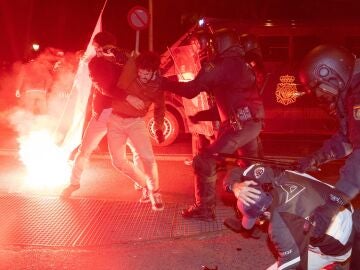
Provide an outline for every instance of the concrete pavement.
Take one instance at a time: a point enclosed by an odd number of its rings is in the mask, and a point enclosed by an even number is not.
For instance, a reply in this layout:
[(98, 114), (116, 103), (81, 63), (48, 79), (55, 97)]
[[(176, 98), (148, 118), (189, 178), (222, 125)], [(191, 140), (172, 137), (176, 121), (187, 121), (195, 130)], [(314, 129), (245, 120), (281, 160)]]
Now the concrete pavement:
[[(221, 190), (221, 181), (218, 182), (218, 219), (212, 222), (185, 220), (180, 216), (181, 209), (193, 201), (193, 173), (191, 167), (184, 165), (183, 158), (189, 155), (189, 146), (185, 143), (174, 152), (162, 153), (157, 152), (162, 194), (165, 202), (165, 210), (159, 213), (151, 211), (150, 206), (138, 204), (140, 194), (134, 190), (132, 183), (112, 167), (107, 155), (94, 155), (81, 183), (81, 189), (75, 192), (72, 199), (65, 201), (58, 199), (61, 189), (41, 190), (28, 190), (21, 186), (26, 172), (21, 162), (17, 160), (16, 150), (12, 147), (0, 150), (0, 269), (159, 269), (220, 270), (245, 269), (264, 269), (275, 261), (264, 234), (260, 240), (246, 239), (226, 229), (221, 223), (224, 218), (233, 214), (232, 206), (234, 199)], [(335, 180), (340, 163), (326, 167), (318, 176), (332, 184)]]
[[(61, 190), (38, 191), (21, 189), (21, 181), (24, 171), (21, 164), (13, 156), (0, 156), (0, 161), (3, 166), (0, 175), (1, 196), (0, 247), (0, 269), (207, 269), (259, 269), (263, 269), (274, 261), (264, 236), (262, 240), (244, 239), (222, 226), (222, 220), (233, 213), (230, 199), (219, 190), (218, 219), (214, 222), (183, 220), (180, 215), (181, 209), (192, 202), (193, 190), (192, 169), (181, 161), (159, 160), (159, 167), (162, 193), (166, 206), (165, 211), (157, 213), (150, 210), (150, 205), (142, 205), (137, 202), (140, 195), (126, 178), (115, 171), (108, 160), (103, 158), (92, 159), (89, 168), (85, 173), (80, 190), (74, 193), (74, 198), (64, 202), (57, 197)], [(72, 237), (79, 243), (86, 243), (82, 245), (74, 245), (72, 241), (63, 241)], [(253, 259), (261, 257), (261, 261)]]

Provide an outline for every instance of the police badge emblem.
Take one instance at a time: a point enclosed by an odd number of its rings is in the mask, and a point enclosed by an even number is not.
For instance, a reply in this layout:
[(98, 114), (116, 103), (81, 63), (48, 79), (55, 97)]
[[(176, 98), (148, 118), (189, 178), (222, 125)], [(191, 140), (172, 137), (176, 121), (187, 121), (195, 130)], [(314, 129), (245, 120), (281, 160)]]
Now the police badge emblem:
[(353, 116), (355, 120), (360, 120), (360, 105), (354, 105), (353, 108)]

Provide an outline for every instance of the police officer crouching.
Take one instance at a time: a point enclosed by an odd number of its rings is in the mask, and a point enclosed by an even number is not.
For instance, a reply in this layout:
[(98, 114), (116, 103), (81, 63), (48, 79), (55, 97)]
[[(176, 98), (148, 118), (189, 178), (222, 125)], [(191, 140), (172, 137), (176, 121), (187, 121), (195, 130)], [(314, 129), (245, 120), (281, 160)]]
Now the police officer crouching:
[[(322, 147), (315, 152), (299, 161), (298, 170), (302, 172), (310, 171), (324, 163), (334, 160), (346, 157), (346, 162), (339, 172), (340, 176), (335, 186), (333, 196), (329, 196), (325, 204), (315, 209), (312, 218), (316, 226), (312, 233), (314, 238), (322, 238), (329, 226), (333, 218), (346, 203), (353, 199), (359, 194), (360, 188), (360, 71), (360, 61), (349, 51), (342, 47), (326, 44), (315, 47), (307, 54), (300, 68), (299, 74), (300, 82), (316, 96), (320, 103), (325, 105), (328, 109), (329, 113), (337, 117), (339, 124), (339, 130), (329, 139), (324, 142)], [(354, 257), (352, 269), (359, 269), (360, 261), (359, 256), (352, 256)], [(359, 239), (357, 251), (360, 245)]]
[(270, 240), (274, 246), (277, 254), (277, 262), (266, 269), (300, 269), (317, 270), (336, 263), (344, 264), (351, 256), (354, 235), (359, 224), (359, 220), (353, 217), (354, 208), (349, 204), (342, 206), (334, 217), (329, 228), (321, 239), (313, 239), (310, 233), (304, 233), (303, 228), (304, 222), (309, 226), (309, 230), (314, 229), (309, 221), (309, 217), (315, 208), (327, 203), (327, 197), (334, 194), (334, 188), (307, 174), (302, 174), (296, 171), (278, 169), (260, 164), (254, 164), (245, 169), (238, 168), (232, 175), (233, 184), (240, 182), (252, 182), (251, 186), (259, 191), (259, 196), (249, 204), (240, 198), (236, 201), (238, 208), (242, 215), (242, 226), (244, 231), (252, 229), (259, 218), (266, 216), (269, 220), (269, 234)]

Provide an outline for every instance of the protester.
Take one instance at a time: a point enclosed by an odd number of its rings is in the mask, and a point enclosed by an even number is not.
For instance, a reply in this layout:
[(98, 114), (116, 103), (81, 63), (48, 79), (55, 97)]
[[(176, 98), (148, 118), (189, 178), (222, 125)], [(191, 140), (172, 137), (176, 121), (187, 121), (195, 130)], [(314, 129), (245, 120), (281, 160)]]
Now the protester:
[[(97, 89), (105, 95), (113, 97), (112, 110), (108, 123), (108, 140), (109, 150), (114, 167), (125, 174), (133, 181), (142, 187), (143, 193), (140, 202), (151, 202), (153, 210), (160, 211), (164, 209), (164, 205), (159, 190), (158, 170), (149, 135), (145, 122), (144, 117), (153, 103), (154, 105), (155, 134), (159, 143), (164, 142), (163, 125), (165, 111), (164, 92), (160, 88), (161, 77), (159, 75), (160, 56), (153, 52), (144, 52), (135, 58), (135, 63), (132, 57), (128, 60), (123, 72), (120, 77), (118, 67), (105, 59), (96, 59), (93, 63), (89, 63), (90, 68), (92, 65), (98, 77), (95, 79)], [(138, 154), (142, 168), (135, 167), (134, 164), (126, 159), (126, 144), (127, 140), (131, 143)]]
[(63, 52), (57, 49), (48, 47), (35, 58), (22, 65), (17, 78), (16, 95), (20, 98), (22, 107), (29, 112), (36, 115), (42, 115), (47, 114), (47, 96), (53, 84), (53, 79), (54, 64), (63, 56)]
[[(70, 197), (72, 193), (80, 188), (80, 182), (82, 174), (88, 162), (89, 158), (93, 152), (98, 146), (100, 142), (105, 136), (107, 132), (107, 122), (112, 110), (111, 106), (112, 102), (112, 98), (103, 94), (93, 86), (92, 109), (92, 116), (88, 123), (83, 136), (81, 144), (78, 149), (74, 159), (73, 167), (70, 180), (70, 185), (65, 188), (62, 193), (61, 196), (65, 198)], [(100, 32), (94, 37), (93, 44), (96, 52), (96, 56), (90, 60), (89, 67), (90, 74), (92, 74), (93, 84), (96, 84), (96, 78), (100, 75), (96, 73), (95, 67), (90, 64), (96, 62), (98, 58), (111, 63), (115, 63), (118, 70), (117, 76), (119, 76), (129, 56), (124, 51), (117, 48), (116, 45), (117, 41), (113, 34), (106, 32)]]

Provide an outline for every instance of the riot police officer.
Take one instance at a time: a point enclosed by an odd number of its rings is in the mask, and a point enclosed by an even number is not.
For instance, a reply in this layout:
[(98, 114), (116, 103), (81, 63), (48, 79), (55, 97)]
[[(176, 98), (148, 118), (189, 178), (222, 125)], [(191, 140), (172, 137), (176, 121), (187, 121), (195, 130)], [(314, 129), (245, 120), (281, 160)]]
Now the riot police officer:
[(195, 175), (195, 204), (182, 211), (183, 218), (195, 218), (205, 220), (213, 220), (215, 217), (215, 207), (216, 201), (215, 188), (217, 175), (215, 154), (221, 153), (234, 154), (241, 147), (243, 155), (258, 157), (258, 147), (257, 138), (262, 128), (262, 123), (264, 116), (263, 105), (256, 88), (256, 76), (249, 64), (247, 64), (243, 57), (243, 50), (239, 43), (237, 32), (227, 29), (220, 29), (212, 34), (212, 43), (215, 49), (216, 55), (212, 61), (202, 67), (200, 71), (194, 80), (189, 82), (175, 82), (165, 81), (166, 89), (187, 98), (193, 98), (202, 91), (211, 91), (214, 96), (221, 120), (221, 124), (217, 137), (214, 142), (202, 150), (199, 154), (194, 157), (193, 164)]
[(315, 238), (321, 238), (325, 233), (332, 219), (341, 208), (359, 194), (360, 184), (360, 76), (360, 63), (353, 54), (344, 48), (328, 45), (320, 45), (309, 52), (304, 60), (299, 73), (301, 83), (311, 91), (318, 98), (321, 103), (326, 104), (330, 114), (335, 114), (339, 122), (339, 130), (329, 140), (325, 141), (322, 147), (311, 155), (299, 161), (299, 170), (303, 172), (308, 171), (326, 162), (340, 158), (347, 157), (345, 164), (340, 171), (339, 179), (334, 187), (336, 187), (327, 199), (326, 204), (317, 208), (314, 212), (311, 218), (315, 226), (312, 235)]

